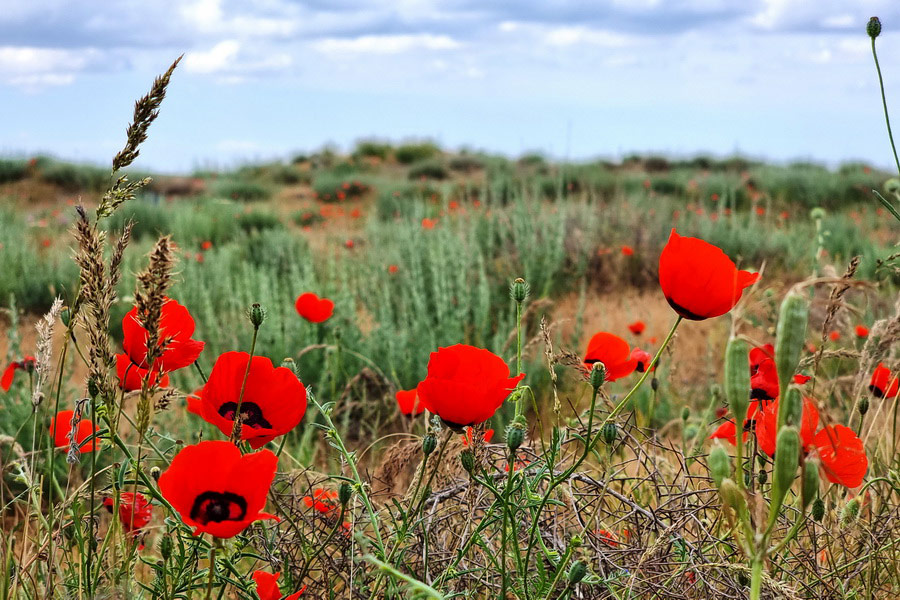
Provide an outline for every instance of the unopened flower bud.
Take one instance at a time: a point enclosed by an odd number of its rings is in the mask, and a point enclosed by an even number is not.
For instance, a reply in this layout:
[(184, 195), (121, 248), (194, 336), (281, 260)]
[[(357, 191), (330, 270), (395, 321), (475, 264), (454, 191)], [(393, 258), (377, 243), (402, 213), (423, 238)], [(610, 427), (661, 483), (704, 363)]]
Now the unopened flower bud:
[(569, 546), (572, 548), (577, 548), (581, 546), (583, 542), (582, 538), (577, 535), (573, 535), (569, 542)]
[(473, 453), (468, 449), (463, 451), (460, 455), (460, 460), (463, 467), (465, 471), (471, 474), (474, 470), (475, 465), (475, 461)]
[(729, 478), (725, 478), (719, 486), (719, 491), (724, 505), (729, 507), (738, 512), (742, 512), (746, 506), (746, 499), (734, 481)]
[(524, 424), (513, 422), (506, 429), (506, 439), (508, 448), (512, 451), (514, 451), (522, 445), (525, 437), (525, 428)]
[(690, 417), (691, 412), (689, 407), (685, 406), (682, 410), (681, 416), (683, 421), (687, 421)]
[(530, 287), (525, 280), (521, 278), (516, 278), (510, 287), (510, 296), (516, 303), (521, 304), (526, 300), (530, 292)]
[(352, 489), (351, 485), (347, 482), (342, 482), (339, 487), (338, 494), (339, 501), (341, 505), (346, 506), (350, 500), (352, 496)]
[(587, 570), (586, 564), (579, 560), (575, 560), (570, 567), (568, 574), (568, 579), (569, 585), (574, 585), (580, 582), (585, 577)]
[(851, 498), (844, 507), (841, 513), (841, 523), (846, 526), (856, 520), (859, 514), (860, 506), (860, 501), (858, 497)]
[(616, 423), (610, 422), (604, 425), (601, 430), (601, 436), (604, 442), (608, 445), (613, 445), (616, 441), (618, 433)]
[(168, 535), (163, 535), (160, 540), (159, 547), (160, 553), (164, 561), (168, 561), (172, 553), (173, 545), (172, 537)]
[(869, 401), (868, 397), (864, 395), (860, 399), (858, 403), (858, 409), (861, 416), (865, 415), (867, 413), (869, 406)]
[(813, 502), (811, 510), (812, 517), (816, 522), (820, 522), (824, 518), (825, 510), (824, 502), (820, 498), (816, 498)]
[(658, 391), (659, 387), (659, 382), (658, 378), (652, 376), (651, 381), (651, 388), (654, 392)]
[(764, 485), (767, 482), (768, 478), (768, 472), (765, 470), (760, 470), (757, 476), (757, 480), (760, 485)]
[(730, 477), (732, 469), (731, 460), (726, 451), (720, 446), (716, 446), (711, 451), (708, 458), (708, 464), (711, 477), (718, 488), (722, 485), (723, 480)]
[(431, 454), (436, 448), (437, 444), (437, 440), (434, 434), (428, 432), (423, 438), (422, 445), (423, 453), (427, 456)]
[(881, 33), (882, 27), (880, 20), (877, 16), (873, 16), (868, 20), (866, 27), (866, 31), (870, 38), (874, 39), (878, 37)]
[(251, 323), (257, 330), (261, 326), (267, 315), (267, 311), (258, 303), (253, 303), (247, 312)]
[(819, 462), (813, 459), (807, 459), (803, 466), (801, 495), (802, 505), (805, 509), (817, 495), (819, 487)]
[(297, 374), (296, 364), (292, 357), (287, 357), (282, 360), (281, 367), (289, 368), (293, 373)]
[(158, 466), (155, 466), (151, 468), (150, 473), (151, 477), (156, 481), (158, 481), (162, 472)]
[(596, 390), (602, 386), (606, 378), (606, 373), (607, 371), (605, 366), (602, 362), (598, 361), (593, 363), (590, 374), (590, 385)]

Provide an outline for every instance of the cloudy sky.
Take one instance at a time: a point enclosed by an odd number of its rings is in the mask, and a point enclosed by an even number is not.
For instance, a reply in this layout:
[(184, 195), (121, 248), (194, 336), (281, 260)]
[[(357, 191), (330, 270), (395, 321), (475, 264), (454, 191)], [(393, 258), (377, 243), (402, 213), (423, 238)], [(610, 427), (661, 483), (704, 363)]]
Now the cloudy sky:
[(891, 0), (405, 0), (384, 3), (365, 0), (78, 0), (0, 0), (0, 155), (46, 152), (72, 159), (106, 163), (122, 144), (133, 102), (178, 54), (186, 54), (140, 159), (142, 166), (170, 171), (288, 156), (332, 143), (347, 149), (359, 138), (431, 138), (448, 147), (466, 146), (514, 155), (535, 149), (559, 158), (620, 157), (633, 151), (676, 155), (741, 153), (778, 160), (811, 159), (832, 163), (858, 158), (887, 167), (891, 159), (865, 23), (872, 14), (880, 16), (886, 30), (878, 41), (889, 101), (900, 123), (900, 4)]

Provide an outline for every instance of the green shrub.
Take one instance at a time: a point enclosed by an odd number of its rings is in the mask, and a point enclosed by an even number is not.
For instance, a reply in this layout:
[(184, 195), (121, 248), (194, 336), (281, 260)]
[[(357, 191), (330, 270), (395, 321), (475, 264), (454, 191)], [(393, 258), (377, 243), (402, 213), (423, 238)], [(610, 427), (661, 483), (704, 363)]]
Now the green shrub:
[(25, 178), (28, 172), (28, 161), (20, 159), (0, 159), (0, 184), (18, 181)]
[(212, 190), (213, 196), (239, 201), (259, 201), (268, 199), (271, 195), (271, 190), (263, 184), (242, 179), (230, 178), (219, 179), (213, 186)]
[(428, 179), (439, 180), (443, 180), (449, 177), (449, 172), (445, 166), (438, 160), (426, 160), (415, 164), (409, 169), (408, 178), (411, 180)]
[(407, 165), (436, 157), (440, 152), (440, 148), (432, 142), (423, 142), (419, 143), (414, 143), (404, 144), (396, 148), (394, 152), (394, 156), (399, 163)]

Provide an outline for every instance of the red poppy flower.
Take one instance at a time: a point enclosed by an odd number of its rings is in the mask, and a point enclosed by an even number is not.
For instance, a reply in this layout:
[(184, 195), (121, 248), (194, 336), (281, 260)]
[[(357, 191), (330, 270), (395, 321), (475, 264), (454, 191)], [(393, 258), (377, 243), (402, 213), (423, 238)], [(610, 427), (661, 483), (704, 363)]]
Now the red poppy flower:
[(619, 546), (619, 542), (616, 537), (612, 532), (602, 529), (598, 529), (593, 532), (599, 539), (602, 542), (606, 545), (612, 548), (616, 548)]
[(766, 359), (759, 364), (756, 371), (751, 377), (751, 398), (758, 400), (774, 400), (779, 394), (779, 381), (776, 366), (774, 360), (770, 359)]
[(857, 325), (855, 328), (855, 332), (858, 338), (866, 338), (869, 334), (869, 330), (866, 326), (862, 325)]
[[(282, 600), (282, 596), (277, 582), (281, 572), (272, 574), (257, 569), (252, 576), (256, 584), (256, 593), (260, 600)], [(307, 586), (303, 586), (298, 592), (286, 596), (283, 600), (297, 600), (304, 592)]]
[(241, 439), (247, 441), (253, 449), (257, 449), (279, 436), (287, 433), (299, 424), (305, 413), (307, 405), (306, 389), (292, 370), (286, 367), (275, 367), (267, 357), (253, 356), (248, 374), (247, 369), (250, 354), (243, 352), (228, 352), (219, 356), (205, 385), (193, 395), (188, 397), (188, 410), (219, 428), (226, 437), (231, 435), (239, 399), (242, 418)]
[(670, 306), (682, 317), (693, 320), (702, 320), (722, 315), (731, 310), (740, 299), (744, 289), (757, 281), (760, 274), (738, 270), (721, 249), (700, 239), (679, 236), (673, 228), (668, 242), (660, 255), (659, 276), (661, 288)]
[(850, 428), (843, 425), (825, 426), (815, 437), (814, 442), (821, 464), (822, 471), (830, 482), (839, 484), (849, 488), (856, 488), (861, 484), (868, 467), (868, 462), (863, 443)]
[(761, 347), (755, 347), (749, 351), (750, 372), (751, 376), (757, 373), (760, 364), (767, 360), (774, 360), (774, 346), (771, 344), (767, 344)]
[(606, 381), (613, 381), (631, 374), (637, 367), (638, 360), (632, 356), (629, 344), (621, 338), (613, 334), (605, 332), (599, 332), (590, 339), (583, 361), (589, 370), (594, 362), (602, 362), (606, 368)]
[(834, 330), (829, 333), (829, 339), (832, 341), (837, 341), (840, 339), (841, 335), (839, 331), (835, 330)]
[(303, 498), (304, 502), (308, 507), (312, 508), (321, 513), (326, 514), (337, 508), (338, 504), (338, 493), (335, 491), (330, 491), (323, 488), (316, 488), (313, 492), (313, 496), (306, 496)]
[[(65, 410), (58, 413), (50, 422), (49, 431), (54, 440), (54, 446), (58, 448), (68, 448), (70, 444), (72, 428), (71, 423), (74, 413), (72, 410)], [(85, 440), (93, 435), (97, 429), (89, 419), (81, 419), (77, 425), (75, 442), (78, 444), (80, 453), (88, 453), (99, 447), (99, 443), (95, 439), (85, 444)]]
[(634, 254), (634, 252), (633, 248), (627, 245), (622, 245), (621, 250), (622, 255), (626, 256), (630, 256)]
[[(162, 305), (159, 326), (159, 346), (163, 349), (151, 370), (165, 372), (170, 372), (193, 364), (204, 348), (204, 342), (191, 339), (195, 329), (195, 323), (186, 307), (171, 299), (166, 299)], [(140, 324), (136, 306), (124, 316), (122, 324), (124, 336), (123, 347), (131, 362), (143, 369), (150, 369), (150, 365), (146, 364), (148, 331)]]
[[(637, 361), (636, 364), (635, 370), (642, 373), (645, 372), (653, 357), (647, 352), (639, 348), (635, 347), (632, 351), (630, 357)], [(651, 369), (651, 371), (655, 370), (655, 366)]]
[(152, 387), (158, 384), (161, 387), (169, 387), (169, 377), (166, 373), (160, 379), (155, 371), (151, 374), (149, 370), (143, 369), (131, 362), (127, 354), (116, 354), (116, 369), (119, 382), (119, 387), (127, 391), (133, 391), (141, 389), (142, 382), (149, 377), (148, 385)]
[(158, 482), (160, 491), (180, 515), (185, 524), (194, 529), (194, 536), (205, 532), (220, 538), (230, 538), (243, 531), (254, 521), (279, 518), (262, 512), (276, 471), (278, 459), (269, 449), (242, 456), (238, 447), (227, 441), (204, 441), (197, 444), (184, 447), (172, 460), (170, 466), (160, 477)]
[(431, 230), (435, 227), (437, 220), (428, 218), (422, 218), (421, 225), (423, 229)]
[(201, 249), (205, 251), (211, 249), (213, 245), (211, 241), (207, 240), (201, 243)]
[[(467, 426), (465, 435), (461, 437), (463, 446), (470, 446), (473, 441), (473, 429)], [(483, 434), (483, 439), (485, 443), (490, 443), (493, 437), (494, 433), (494, 429), (486, 429)]]
[(635, 335), (640, 335), (645, 329), (645, 322), (638, 320), (628, 325), (628, 329)]
[[(120, 521), (126, 532), (136, 536), (140, 534), (142, 529), (150, 523), (152, 515), (152, 507), (146, 497), (142, 494), (136, 494), (129, 492), (122, 492), (120, 496), (118, 515)], [(113, 512), (115, 504), (114, 498), (107, 498), (103, 499), (103, 504), (109, 512)]]
[(870, 382), (869, 389), (873, 395), (879, 398), (892, 398), (896, 396), (900, 390), (900, 378), (896, 375), (891, 376), (891, 371), (880, 362), (872, 374)]
[(300, 295), (296, 300), (295, 307), (299, 315), (308, 321), (315, 323), (320, 323), (326, 321), (333, 315), (334, 307), (334, 302), (326, 298), (321, 298), (312, 292), (307, 292)]
[(26, 356), (20, 361), (15, 361), (10, 363), (3, 372), (2, 376), (0, 376), (0, 387), (5, 391), (9, 390), (13, 382), (16, 370), (22, 370), (28, 372), (33, 371), (35, 361), (34, 357)]
[(457, 344), (431, 353), (426, 377), (417, 387), (418, 397), (429, 411), (438, 415), (446, 422), (458, 428), (483, 422), (492, 417), (496, 411), (525, 375), (510, 376), (510, 370), (503, 359), (487, 350), (461, 344)]
[(417, 392), (416, 388), (409, 390), (400, 390), (395, 393), (395, 397), (401, 414), (408, 416), (414, 416), (422, 413), (426, 409), (422, 402), (417, 401)]
[(806, 383), (811, 380), (811, 377), (806, 375), (800, 374), (795, 374), (793, 378), (794, 383), (798, 385), (802, 385)]
[[(756, 434), (760, 449), (770, 456), (774, 455), (776, 448), (778, 401), (769, 404), (756, 419)], [(815, 432), (819, 421), (819, 414), (814, 402), (808, 398), (803, 398), (800, 432), (800, 436), (803, 450), (807, 452), (813, 447), (814, 443)]]
[(388, 272), (391, 274), (395, 274), (398, 272), (399, 268), (396, 264), (392, 264), (388, 266)]

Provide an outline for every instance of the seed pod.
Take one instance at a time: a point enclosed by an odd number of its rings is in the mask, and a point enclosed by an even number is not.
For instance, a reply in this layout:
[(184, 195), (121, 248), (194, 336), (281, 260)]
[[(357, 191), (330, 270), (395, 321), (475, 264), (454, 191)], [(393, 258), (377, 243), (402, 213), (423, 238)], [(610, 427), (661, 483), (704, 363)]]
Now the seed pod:
[(604, 442), (608, 445), (612, 445), (616, 442), (617, 436), (617, 425), (613, 422), (609, 422), (604, 425), (601, 430), (601, 436)]
[(602, 386), (606, 377), (606, 367), (602, 362), (598, 361), (593, 363), (590, 375), (590, 385), (596, 390)]
[(294, 360), (290, 357), (285, 357), (280, 366), (287, 368), (296, 374), (297, 374), (297, 366)]
[(568, 574), (568, 579), (569, 585), (574, 585), (580, 582), (585, 577), (587, 570), (586, 564), (579, 560), (575, 560), (570, 567)]
[(168, 535), (163, 535), (160, 540), (159, 547), (160, 553), (164, 561), (168, 561), (170, 557), (172, 552), (173, 546), (172, 536)]
[(725, 390), (726, 398), (734, 416), (736, 423), (743, 422), (748, 408), (751, 389), (748, 354), (746, 343), (739, 339), (732, 337), (727, 344), (725, 358)]
[(422, 446), (423, 452), (426, 456), (430, 455), (436, 448), (437, 444), (437, 440), (434, 434), (428, 432), (423, 438)]
[[(784, 398), (793, 375), (796, 371), (805, 342), (808, 319), (808, 301), (801, 294), (791, 291), (785, 298), (781, 305), (776, 331), (775, 358), (776, 368), (780, 386), (781, 397)], [(784, 423), (784, 413), (785, 403), (780, 403), (777, 424), (779, 430)]]
[(867, 22), (866, 31), (870, 38), (874, 39), (878, 37), (881, 33), (882, 27), (880, 20), (877, 16), (874, 16)]
[(802, 397), (800, 391), (797, 387), (790, 387), (787, 392), (784, 403), (785, 424), (800, 427), (801, 423), (803, 407)]
[(720, 446), (716, 446), (711, 451), (708, 458), (708, 463), (710, 474), (717, 487), (721, 487), (723, 480), (730, 477), (732, 470), (731, 459), (725, 450)]
[(267, 316), (267, 311), (258, 303), (254, 303), (248, 310), (248, 316), (251, 323), (255, 329), (259, 328)]
[(516, 303), (521, 304), (526, 300), (530, 292), (530, 287), (523, 278), (518, 278), (510, 285), (510, 296)]
[(825, 512), (825, 508), (824, 503), (821, 499), (817, 497), (813, 502), (811, 512), (813, 519), (817, 522), (821, 522), (824, 516)]
[(473, 472), (475, 464), (474, 454), (469, 450), (464, 450), (460, 455), (461, 463), (465, 471), (471, 474)]
[(860, 501), (858, 497), (854, 497), (848, 501), (842, 510), (841, 515), (841, 523), (846, 526), (855, 521), (858, 516), (860, 508)]
[(860, 399), (858, 403), (858, 409), (861, 416), (864, 416), (868, 411), (869, 405), (869, 401), (868, 397), (864, 395)]
[(767, 482), (768, 478), (768, 472), (765, 470), (760, 470), (757, 476), (757, 480), (760, 485), (764, 485)]
[(651, 388), (654, 392), (658, 391), (659, 387), (659, 382), (658, 378), (652, 376), (651, 381)]
[(514, 451), (522, 445), (525, 437), (525, 427), (522, 423), (514, 422), (509, 424), (506, 429), (506, 435), (507, 445), (510, 450)]
[(723, 504), (731, 508), (737, 512), (743, 512), (746, 507), (746, 500), (743, 494), (732, 479), (726, 477), (719, 486), (719, 491)]
[(775, 457), (771, 497), (773, 506), (779, 506), (793, 483), (796, 473), (799, 459), (800, 443), (799, 431), (793, 426), (785, 426), (779, 431), (776, 442), (777, 451)]
[(801, 496), (803, 508), (806, 508), (813, 500), (817, 496), (819, 487), (819, 466), (817, 461), (813, 459), (807, 459), (804, 463), (802, 477), (802, 487)]
[(150, 473), (152, 478), (156, 481), (158, 481), (160, 476), (161, 476), (161, 471), (159, 467), (155, 466), (151, 468)]
[(338, 496), (340, 504), (346, 506), (350, 500), (352, 496), (352, 489), (351, 485), (347, 482), (342, 482), (339, 488)]

